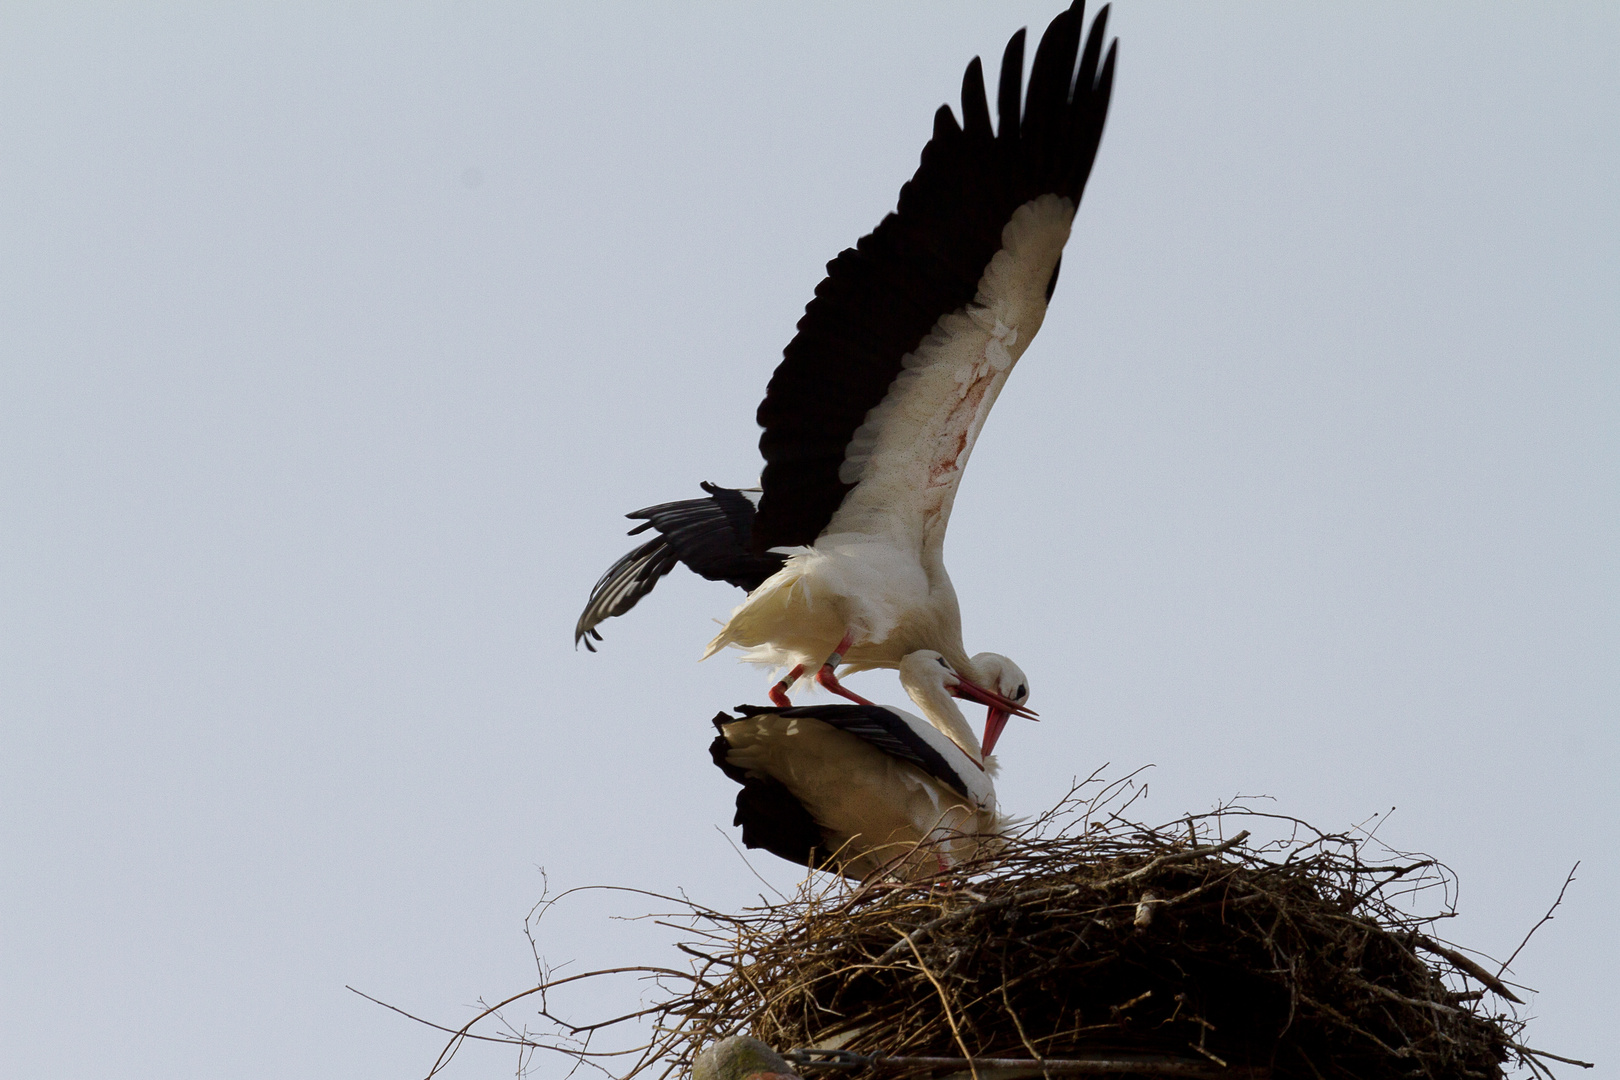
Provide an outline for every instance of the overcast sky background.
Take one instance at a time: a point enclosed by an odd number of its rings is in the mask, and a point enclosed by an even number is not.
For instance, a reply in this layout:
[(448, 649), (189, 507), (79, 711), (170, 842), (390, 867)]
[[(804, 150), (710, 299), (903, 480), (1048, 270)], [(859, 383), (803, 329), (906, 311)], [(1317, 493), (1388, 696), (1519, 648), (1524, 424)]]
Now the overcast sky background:
[[(698, 652), (740, 594), (680, 573), (607, 633), (600, 655), (573, 651), (569, 633), (592, 582), (626, 548), (624, 511), (758, 476), (752, 409), (827, 261), (888, 212), (964, 65), (1054, 14), (1055, 3), (628, 8), (526, 4), (11, 4), (0, 7), (0, 1056), (16, 1077), (414, 1077), (426, 1072), (440, 1038), (345, 992), (345, 983), (444, 1021), (532, 979), (521, 922), (543, 885), (626, 884), (738, 907), (761, 887), (727, 842), (734, 786), (708, 764), (709, 716), (765, 694), (760, 673)], [(1398, 807), (1379, 837), (1444, 859), (1462, 879), (1453, 939), (1504, 958), (1549, 905), (1576, 859), (1580, 878), (1514, 967), (1533, 996), (1532, 1045), (1620, 1063), (1617, 814), (1620, 551), (1620, 6), (1122, 4), (1115, 104), (1046, 326), (1003, 393), (966, 474), (948, 546), (971, 649), (1007, 652), (1027, 670), (1043, 723), (1013, 726), (1003, 742), (1003, 804), (1021, 814), (1046, 808), (1077, 774), (1154, 764), (1143, 815), (1160, 821), (1243, 793), (1334, 829)], [(643, 905), (588, 897), (562, 910), (540, 944), (553, 960), (670, 962), (642, 929), (605, 920)], [(511, 1055), (473, 1049), (451, 1076), (511, 1075)], [(797, 874), (761, 855), (754, 868), (782, 885)], [(868, 674), (854, 684), (897, 701), (894, 682)]]

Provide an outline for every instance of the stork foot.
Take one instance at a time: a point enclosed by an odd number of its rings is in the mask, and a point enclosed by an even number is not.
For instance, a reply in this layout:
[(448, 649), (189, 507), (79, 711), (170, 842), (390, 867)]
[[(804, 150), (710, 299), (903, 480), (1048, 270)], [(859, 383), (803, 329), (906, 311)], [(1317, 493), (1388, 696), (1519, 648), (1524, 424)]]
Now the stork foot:
[(796, 665), (782, 680), (769, 689), (769, 696), (774, 705), (779, 708), (787, 708), (792, 707), (792, 703), (785, 692), (803, 675), (804, 665)]
[(816, 677), (818, 683), (829, 691), (856, 703), (870, 706), (874, 703), (854, 693), (841, 685), (836, 677), (833, 663), (823, 665)]
[(836, 676), (836, 668), (842, 661), (844, 653), (851, 647), (853, 640), (853, 631), (847, 631), (836, 648), (819, 670), (816, 677), (817, 681), (822, 687), (835, 694), (860, 704), (870, 706), (874, 703), (842, 687)]

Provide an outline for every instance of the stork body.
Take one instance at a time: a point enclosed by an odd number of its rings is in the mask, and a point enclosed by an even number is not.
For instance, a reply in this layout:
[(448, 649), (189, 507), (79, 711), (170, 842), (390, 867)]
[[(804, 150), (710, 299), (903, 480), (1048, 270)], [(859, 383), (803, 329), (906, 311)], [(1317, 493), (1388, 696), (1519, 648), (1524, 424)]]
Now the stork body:
[(835, 870), (859, 879), (883, 872), (903, 877), (929, 876), (973, 856), (998, 835), (1001, 825), (992, 778), (994, 760), (983, 756), (968, 724), (952, 700), (960, 681), (938, 653), (920, 650), (900, 663), (901, 682), (927, 718), (880, 706), (843, 704), (786, 708), (740, 707), (741, 718), (722, 713), (714, 721), (720, 733), (710, 748), (716, 764), (741, 785), (734, 824), (742, 826), (744, 843), (801, 865)]
[(903, 657), (920, 649), (934, 649), (964, 674), (974, 670), (963, 646), (959, 604), (943, 560), (944, 538), (962, 471), (989, 411), (1013, 367), (1045, 317), (1045, 288), (1056, 268), (1075, 208), (1071, 201), (1048, 194), (1020, 208), (1005, 231), (1004, 246), (987, 271), (973, 306), (945, 317), (905, 364), (893, 386), (850, 440), (838, 476), (852, 487), (813, 544), (776, 549), (786, 557), (783, 567), (753, 590), (707, 647), (705, 658), (728, 645), (741, 646), (750, 661), (781, 667), (799, 665), (815, 671), (848, 633), (853, 640), (840, 654), (850, 670), (897, 666)]
[(831, 263), (770, 381), (757, 414), (764, 465), (757, 494), (705, 485), (710, 499), (665, 504), (635, 513), (660, 535), (616, 563), (598, 583), (576, 627), (576, 641), (598, 639), (597, 624), (627, 610), (679, 561), (711, 579), (732, 581), (749, 591), (704, 654), (736, 645), (754, 662), (791, 669), (771, 695), (779, 707), (788, 704), (783, 692), (804, 671), (861, 704), (837, 684), (836, 668), (894, 667), (919, 648), (938, 651), (966, 681), (985, 681), (963, 646), (960, 610), (943, 559), (945, 533), (963, 469), (1006, 378), (1043, 323), (1071, 225), (1098, 147), (1111, 93), (1115, 52), (1102, 53), (1106, 10), (1083, 36), (1083, 5), (1078, 1), (1052, 21), (1036, 50), (1026, 95), (1022, 81), (1024, 32), (1015, 33), (1004, 53), (997, 95), (998, 126), (993, 126), (980, 60), (972, 60), (963, 78), (961, 122), (942, 105), (916, 174), (903, 186), (896, 211)]

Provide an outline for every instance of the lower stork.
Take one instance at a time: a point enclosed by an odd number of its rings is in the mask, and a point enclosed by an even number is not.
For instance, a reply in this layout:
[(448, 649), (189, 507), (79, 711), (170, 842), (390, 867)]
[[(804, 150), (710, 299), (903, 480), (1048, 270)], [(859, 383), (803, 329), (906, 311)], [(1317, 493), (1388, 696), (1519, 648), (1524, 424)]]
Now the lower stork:
[(744, 845), (765, 850), (797, 865), (836, 870), (859, 880), (883, 873), (905, 878), (928, 877), (970, 858), (998, 835), (1002, 826), (992, 780), (996, 762), (985, 754), (952, 697), (985, 700), (935, 651), (917, 651), (899, 664), (901, 683), (927, 719), (881, 706), (843, 704), (787, 708), (739, 707), (741, 718), (722, 712), (713, 720), (720, 733), (710, 748), (715, 764), (740, 785), (734, 824), (742, 827)]
[(575, 628), (575, 641), (599, 639), (598, 623), (627, 611), (678, 563), (749, 592), (709, 645), (705, 657), (729, 645), (746, 650), (746, 659), (788, 671), (770, 694), (777, 707), (789, 707), (786, 691), (804, 674), (863, 706), (872, 703), (840, 687), (836, 669), (893, 668), (918, 649), (940, 652), (960, 678), (984, 688), (992, 679), (964, 649), (958, 601), (943, 561), (944, 536), (962, 473), (981, 429), (1011, 370), (1039, 330), (1054, 291), (1064, 247), (1102, 136), (1115, 68), (1115, 47), (1103, 55), (1107, 8), (1084, 34), (1083, 0), (1075, 0), (1042, 34), (1024, 93), (1024, 30), (1011, 37), (1003, 56), (993, 126), (981, 62), (975, 57), (962, 79), (961, 121), (941, 105), (917, 171), (901, 190), (897, 207), (869, 235), (831, 261), (756, 411), (764, 466), (757, 492), (704, 485), (710, 498), (664, 504), (634, 513), (659, 534), (620, 560), (598, 582)]

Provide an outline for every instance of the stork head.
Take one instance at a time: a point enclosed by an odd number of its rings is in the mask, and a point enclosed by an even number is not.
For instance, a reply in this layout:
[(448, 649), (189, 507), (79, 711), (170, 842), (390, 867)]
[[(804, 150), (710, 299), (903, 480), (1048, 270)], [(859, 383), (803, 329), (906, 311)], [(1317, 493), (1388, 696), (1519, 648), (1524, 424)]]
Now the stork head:
[[(1028, 699), (1028, 680), (1021, 668), (1008, 658), (999, 654), (984, 652), (971, 657), (973, 672), (986, 688), (986, 698), (975, 698), (989, 706), (982, 741), (983, 754), (990, 755), (1011, 715), (1017, 715), (1038, 720), (1037, 715), (1023, 705)], [(1000, 698), (996, 702), (987, 698)]]
[[(919, 650), (908, 655), (900, 666), (901, 682), (920, 704), (928, 693), (942, 692), (952, 697), (973, 701), (987, 706), (989, 713), (986, 726), (986, 737), (981, 744), (981, 754), (989, 754), (1009, 716), (1014, 715), (1036, 718), (1034, 713), (1023, 706), (1022, 699), (1027, 697), (1027, 683), (1017, 667), (1003, 657), (984, 654), (974, 660), (975, 671), (972, 675), (957, 671), (941, 653), (930, 650)], [(953, 709), (958, 723), (964, 723), (958, 711)], [(981, 670), (978, 662), (990, 658)]]

